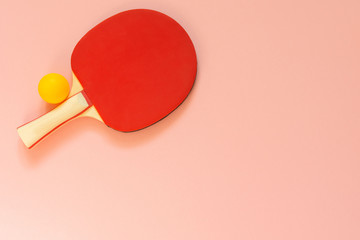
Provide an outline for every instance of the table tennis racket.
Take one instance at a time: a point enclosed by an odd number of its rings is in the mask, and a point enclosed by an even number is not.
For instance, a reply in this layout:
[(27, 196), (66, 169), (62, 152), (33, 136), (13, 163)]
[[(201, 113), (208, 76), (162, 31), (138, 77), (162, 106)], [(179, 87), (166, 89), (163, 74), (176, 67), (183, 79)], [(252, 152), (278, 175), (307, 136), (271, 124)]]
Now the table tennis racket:
[(186, 32), (175, 20), (164, 14), (156, 11), (143, 9), (136, 9), (119, 13), (101, 22), (84, 35), (74, 48), (71, 58), (71, 66), (73, 74), (73, 85), (68, 99), (52, 111), (22, 126), (17, 129), (19, 135), (28, 148), (32, 147), (52, 132), (68, 121), (80, 117), (91, 117), (118, 131), (127, 132), (139, 130), (149, 126), (164, 118), (179, 106), (185, 99), (191, 90), (195, 80), (197, 68), (196, 54), (192, 41)]

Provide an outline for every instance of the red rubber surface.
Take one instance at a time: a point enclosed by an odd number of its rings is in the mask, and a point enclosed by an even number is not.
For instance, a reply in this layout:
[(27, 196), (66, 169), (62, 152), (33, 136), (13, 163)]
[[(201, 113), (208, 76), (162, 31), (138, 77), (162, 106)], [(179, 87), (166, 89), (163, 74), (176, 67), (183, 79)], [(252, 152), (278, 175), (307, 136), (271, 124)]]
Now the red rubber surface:
[(131, 10), (114, 15), (91, 29), (78, 43), (74, 49), (71, 60), (72, 70), (82, 85), (84, 90), (104, 121), (106, 125), (120, 131), (132, 131), (144, 128), (158, 121), (167, 115), (182, 103), (192, 88), (196, 74), (197, 66), (195, 49), (189, 37), (183, 28), (171, 18), (159, 12), (141, 9), (142, 10)]

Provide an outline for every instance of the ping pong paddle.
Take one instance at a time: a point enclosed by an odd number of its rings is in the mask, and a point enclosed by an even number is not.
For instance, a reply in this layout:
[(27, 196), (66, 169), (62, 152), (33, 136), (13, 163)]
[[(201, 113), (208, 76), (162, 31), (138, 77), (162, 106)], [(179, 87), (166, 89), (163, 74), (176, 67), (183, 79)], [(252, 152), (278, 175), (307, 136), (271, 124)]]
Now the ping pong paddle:
[(196, 53), (192, 42), (186, 31), (174, 20), (165, 14), (152, 10), (136, 9), (119, 13), (101, 22), (84, 35), (74, 48), (71, 58), (71, 66), (73, 74), (73, 85), (68, 99), (52, 111), (18, 128), (18, 134), (28, 148), (32, 147), (52, 132), (68, 121), (80, 117), (91, 117), (118, 131), (127, 132), (139, 130), (149, 126), (164, 118), (179, 106), (185, 99), (191, 90), (195, 80), (197, 68)]

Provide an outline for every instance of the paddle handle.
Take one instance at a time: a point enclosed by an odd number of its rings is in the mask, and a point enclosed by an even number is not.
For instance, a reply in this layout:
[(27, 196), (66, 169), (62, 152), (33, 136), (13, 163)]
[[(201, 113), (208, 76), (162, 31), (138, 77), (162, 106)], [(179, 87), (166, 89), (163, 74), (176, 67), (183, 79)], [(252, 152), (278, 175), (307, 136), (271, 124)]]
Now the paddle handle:
[(92, 105), (83, 91), (82, 91), (68, 99), (63, 103), (51, 111), (43, 115), (36, 119), (21, 126), (17, 130), (19, 135), (22, 140), (27, 147), (31, 148), (37, 144), (41, 140), (65, 123), (72, 119), (76, 117), (87, 109)]

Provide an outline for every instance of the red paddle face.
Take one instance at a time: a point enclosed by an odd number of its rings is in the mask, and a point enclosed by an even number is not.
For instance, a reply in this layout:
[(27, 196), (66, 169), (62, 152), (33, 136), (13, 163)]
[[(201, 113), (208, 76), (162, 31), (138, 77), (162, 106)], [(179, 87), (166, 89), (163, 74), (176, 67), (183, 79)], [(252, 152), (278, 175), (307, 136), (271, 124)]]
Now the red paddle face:
[(104, 121), (106, 125), (120, 131), (132, 131), (144, 128), (162, 119), (182, 103), (192, 88), (196, 74), (197, 66), (195, 49), (189, 37), (185, 31), (179, 24), (169, 17), (156, 11), (139, 9), (123, 12), (109, 18), (93, 28), (81, 39), (74, 49), (71, 60), (72, 70), (82, 85), (86, 94)]

